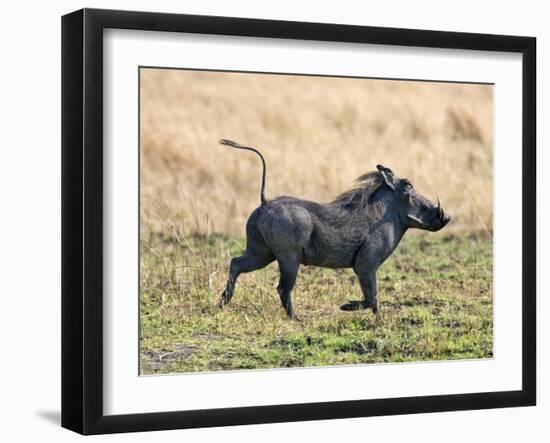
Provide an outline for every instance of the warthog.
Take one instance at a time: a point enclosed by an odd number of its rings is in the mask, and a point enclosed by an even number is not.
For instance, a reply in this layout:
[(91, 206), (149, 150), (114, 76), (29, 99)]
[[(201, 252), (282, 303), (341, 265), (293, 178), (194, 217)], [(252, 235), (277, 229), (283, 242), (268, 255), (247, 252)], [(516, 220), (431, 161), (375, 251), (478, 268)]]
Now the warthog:
[(377, 171), (368, 173), (358, 178), (358, 186), (338, 196), (334, 201), (324, 204), (286, 196), (279, 197), (269, 201), (265, 200), (265, 183), (266, 171), (265, 160), (258, 150), (227, 140), (220, 140), (221, 144), (236, 148), (250, 150), (260, 155), (263, 167), (261, 194), (261, 205), (252, 212), (246, 224), (247, 246), (243, 256), (232, 258), (226, 289), (222, 293), (221, 306), (230, 303), (239, 274), (259, 270), (277, 259), (280, 272), (280, 279), (277, 289), (283, 306), (289, 318), (295, 318), (291, 300), (291, 292), (295, 284), (300, 264), (332, 268), (353, 268), (359, 279), (364, 299), (349, 302), (339, 307), (346, 311), (371, 308), (376, 315), (379, 311), (377, 292), (376, 273), (379, 267), (392, 253), (409, 227), (437, 232), (449, 223), (451, 217), (443, 211), (440, 201), (434, 204), (417, 192), (409, 180), (399, 178), (387, 167), (377, 164)]

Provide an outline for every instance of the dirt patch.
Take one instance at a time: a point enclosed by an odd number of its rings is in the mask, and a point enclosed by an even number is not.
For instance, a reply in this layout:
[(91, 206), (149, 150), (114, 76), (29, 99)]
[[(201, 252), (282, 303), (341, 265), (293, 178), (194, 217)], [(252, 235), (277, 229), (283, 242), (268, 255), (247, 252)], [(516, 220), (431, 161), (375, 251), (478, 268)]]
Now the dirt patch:
[(170, 361), (180, 361), (188, 358), (198, 352), (198, 347), (194, 345), (184, 344), (180, 344), (178, 345), (174, 345), (172, 350), (168, 351), (168, 350), (155, 351), (149, 350), (144, 352), (143, 355), (147, 358), (146, 362), (142, 362), (148, 367), (150, 371), (155, 372), (159, 370)]

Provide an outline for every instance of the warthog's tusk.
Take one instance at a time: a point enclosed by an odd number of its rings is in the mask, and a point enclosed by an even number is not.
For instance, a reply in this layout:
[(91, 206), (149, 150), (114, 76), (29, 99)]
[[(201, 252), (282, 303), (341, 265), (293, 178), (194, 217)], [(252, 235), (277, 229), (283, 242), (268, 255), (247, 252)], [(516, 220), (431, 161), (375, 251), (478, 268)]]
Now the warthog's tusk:
[(412, 215), (408, 214), (407, 217), (408, 219), (417, 223), (418, 223), (419, 226), (421, 226), (423, 225), (422, 221), (418, 218)]
[(438, 203), (437, 208), (437, 213), (439, 218), (442, 219), (443, 217), (443, 212), (441, 208), (441, 202), (438, 196), (437, 198)]

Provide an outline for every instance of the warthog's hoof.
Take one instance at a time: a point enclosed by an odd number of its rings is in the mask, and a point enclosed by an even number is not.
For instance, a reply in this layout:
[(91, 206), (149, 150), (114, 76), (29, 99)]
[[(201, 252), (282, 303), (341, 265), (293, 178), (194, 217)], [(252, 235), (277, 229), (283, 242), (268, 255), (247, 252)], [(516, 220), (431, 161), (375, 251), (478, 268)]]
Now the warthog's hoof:
[(340, 309), (344, 311), (354, 311), (372, 308), (374, 314), (378, 314), (379, 310), (378, 306), (378, 302), (373, 305), (372, 305), (365, 301), (349, 301), (349, 302), (340, 306)]
[(221, 298), (219, 304), (219, 308), (222, 309), (228, 304), (230, 300), (227, 296), (226, 290), (224, 290), (221, 295)]
[(353, 311), (360, 310), (368, 308), (368, 305), (363, 301), (349, 301), (349, 302), (340, 306), (340, 309), (344, 311)]

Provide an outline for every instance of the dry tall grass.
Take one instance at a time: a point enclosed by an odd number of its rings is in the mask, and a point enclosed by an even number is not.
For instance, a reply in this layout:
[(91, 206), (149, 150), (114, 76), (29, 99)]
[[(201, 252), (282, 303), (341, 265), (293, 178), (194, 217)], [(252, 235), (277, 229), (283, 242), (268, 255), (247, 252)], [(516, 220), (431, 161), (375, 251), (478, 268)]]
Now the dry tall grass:
[(169, 229), (176, 233), (213, 231), (243, 235), (246, 218), (259, 203), (261, 164), (255, 154), (229, 149), (218, 144), (218, 139), (227, 138), (256, 147), (264, 153), (268, 165), (267, 196), (292, 195), (321, 202), (330, 200), (353, 184), (353, 179), (381, 163), (391, 168), (400, 176), (409, 178), (420, 192), (433, 200), (438, 193), (446, 210), (455, 217), (447, 230), (459, 233), (492, 233), (492, 196), (493, 134), (492, 115), (493, 91), (492, 86), (358, 79), (141, 69), (141, 176), (142, 234)]

